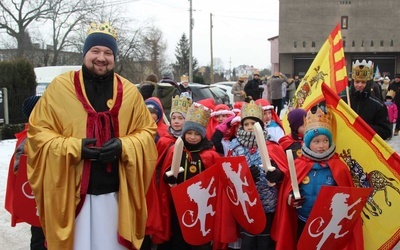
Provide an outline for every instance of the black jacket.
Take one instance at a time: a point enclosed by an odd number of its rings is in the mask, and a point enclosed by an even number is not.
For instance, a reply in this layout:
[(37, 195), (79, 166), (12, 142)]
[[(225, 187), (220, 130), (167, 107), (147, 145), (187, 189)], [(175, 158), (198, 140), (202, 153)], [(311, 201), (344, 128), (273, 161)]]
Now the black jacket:
[[(355, 90), (352, 84), (351, 90), (350, 99), (351, 108), (372, 128), (381, 138), (385, 140), (390, 137), (392, 133), (388, 119), (388, 115), (387, 108), (384, 103), (370, 94), (371, 85), (366, 85), (366, 91), (360, 92)], [(342, 99), (347, 102), (346, 96), (342, 96)]]
[(260, 79), (254, 79), (249, 81), (247, 81), (249, 82), (245, 85), (244, 90), (247, 96), (251, 96), (253, 101), (255, 101), (261, 98), (262, 93), (264, 89), (262, 86), (262, 83)]

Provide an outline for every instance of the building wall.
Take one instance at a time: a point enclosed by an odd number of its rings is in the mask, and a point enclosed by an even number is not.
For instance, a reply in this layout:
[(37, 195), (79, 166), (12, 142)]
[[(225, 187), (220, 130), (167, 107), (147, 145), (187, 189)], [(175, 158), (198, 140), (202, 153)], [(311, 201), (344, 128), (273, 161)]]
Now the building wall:
[(392, 58), (396, 58), (394, 66), (388, 68), (393, 68), (391, 75), (400, 71), (400, 66), (399, 62), (400, 52), (400, 32), (397, 32), (400, 21), (398, 16), (400, 9), (400, 5), (398, 0), (387, 0), (383, 1), (369, 0), (280, 0), (279, 48), (280, 60), (280, 68), (282, 72), (294, 71), (294, 62), (297, 57), (305, 57), (314, 58), (330, 33), (339, 22), (342, 26), (342, 35), (344, 43), (344, 51), (346, 55), (348, 71), (351, 71), (351, 61), (362, 57), (371, 60), (384, 60), (388, 58), (387, 62), (391, 62)]

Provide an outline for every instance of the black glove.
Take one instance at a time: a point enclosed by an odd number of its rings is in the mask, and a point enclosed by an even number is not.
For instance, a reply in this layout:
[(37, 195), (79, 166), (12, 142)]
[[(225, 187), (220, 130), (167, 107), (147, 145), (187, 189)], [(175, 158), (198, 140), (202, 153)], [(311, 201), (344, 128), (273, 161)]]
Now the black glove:
[(271, 165), (275, 167), (275, 170), (273, 171), (268, 171), (266, 174), (266, 178), (270, 183), (274, 183), (281, 182), (284, 176), (283, 172), (281, 171), (275, 162), (271, 160)]
[(82, 140), (81, 158), (83, 159), (98, 160), (99, 158), (100, 153), (100, 149), (95, 147), (90, 147), (87, 145), (94, 144), (95, 144), (97, 140), (94, 138), (86, 138)]
[(163, 177), (164, 182), (168, 184), (177, 184), (177, 179), (174, 175), (168, 176), (167, 176), (166, 172)]
[(121, 157), (122, 151), (122, 143), (120, 139), (118, 138), (113, 138), (104, 143), (101, 149), (100, 150), (99, 160), (103, 162), (103, 163), (107, 163), (112, 162), (116, 160)]
[(251, 174), (253, 179), (255, 183), (258, 181), (259, 181), (260, 173), (260, 168), (258, 166), (254, 165), (253, 164), (250, 168)]
[(298, 199), (295, 199), (294, 194), (293, 196), (293, 192), (291, 192), (288, 197), (288, 205), (295, 208), (301, 208), (305, 201), (305, 197), (303, 197), (303, 196)]

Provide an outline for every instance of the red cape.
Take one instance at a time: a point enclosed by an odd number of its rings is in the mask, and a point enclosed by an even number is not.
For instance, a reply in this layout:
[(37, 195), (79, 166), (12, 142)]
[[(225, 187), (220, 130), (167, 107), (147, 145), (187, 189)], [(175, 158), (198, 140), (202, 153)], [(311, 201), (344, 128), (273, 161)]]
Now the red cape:
[[(158, 232), (153, 235), (153, 242), (159, 244), (169, 240), (171, 236), (171, 216), (170, 218), (171, 210), (171, 206), (172, 198), (170, 190), (170, 186), (164, 182), (163, 177), (168, 168), (171, 166), (174, 148), (172, 146), (167, 152), (162, 164), (160, 177), (159, 190), (158, 194), (159, 196), (159, 204), (161, 208), (161, 217), (162, 231)], [(215, 163), (214, 159), (221, 156), (213, 149), (206, 149), (199, 152), (200, 156), (203, 165), (206, 169), (211, 166)]]
[(291, 134), (283, 136), (279, 141), (279, 143), (282, 147), (284, 151), (285, 150), (289, 148), (293, 143), (302, 143), (303, 141), (302, 139), (298, 140), (294, 139)]
[[(287, 201), (289, 194), (292, 190), (290, 176), (286, 175), (281, 186), (276, 212), (271, 232), (271, 237), (277, 242), (276, 249), (288, 249), (286, 250), (296, 249), (297, 245), (297, 214), (294, 208), (288, 205)], [(326, 162), (331, 170), (334, 178), (338, 186), (354, 187), (351, 176), (347, 166), (341, 161), (336, 152), (335, 155)], [(314, 161), (304, 156), (300, 156), (295, 161), (298, 183), (301, 183), (311, 169), (314, 163)], [(355, 249), (359, 250), (364, 249), (361, 219), (359, 219), (353, 231), (353, 236), (346, 249)]]
[[(8, 175), (6, 190), (5, 199), (5, 208), (11, 215), (11, 227), (15, 227), (16, 223), (24, 222), (24, 221), (15, 215), (13, 205), (14, 201), (14, 188), (16, 181), (17, 173), (14, 173), (14, 166), (15, 154), (14, 152), (10, 161)], [(14, 135), (17, 139), (16, 146), (15, 148), (18, 148), (25, 138), (27, 138), (27, 134), (28, 124), (25, 124), (25, 129), (22, 131)]]

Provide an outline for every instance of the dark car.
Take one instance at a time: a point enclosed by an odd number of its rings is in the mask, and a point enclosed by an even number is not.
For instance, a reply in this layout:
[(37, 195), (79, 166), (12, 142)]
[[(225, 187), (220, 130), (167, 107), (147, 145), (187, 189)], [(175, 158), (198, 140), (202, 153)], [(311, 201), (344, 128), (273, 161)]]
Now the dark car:
[[(230, 106), (229, 97), (224, 91), (216, 86), (213, 86), (196, 83), (190, 83), (189, 85), (192, 91), (192, 97), (194, 102), (198, 102), (198, 101), (210, 98), (214, 100), (216, 105), (222, 103)], [(167, 83), (158, 83), (157, 89), (157, 96), (160, 100), (163, 106), (165, 115), (169, 118), (170, 111), (172, 99), (175, 95), (179, 94), (179, 89), (172, 85)], [(136, 86), (138, 87), (141, 85), (137, 84)]]

